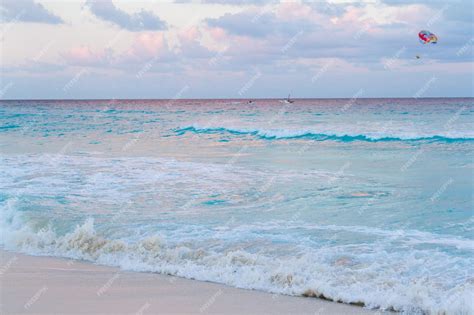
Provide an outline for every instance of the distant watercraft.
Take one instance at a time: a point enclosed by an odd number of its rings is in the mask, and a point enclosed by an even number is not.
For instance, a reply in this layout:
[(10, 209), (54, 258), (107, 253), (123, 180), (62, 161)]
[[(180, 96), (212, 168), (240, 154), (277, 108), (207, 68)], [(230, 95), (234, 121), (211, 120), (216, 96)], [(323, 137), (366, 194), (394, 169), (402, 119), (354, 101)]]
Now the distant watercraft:
[(289, 94), (287, 99), (283, 101), (285, 102), (284, 103), (290, 104), (288, 103), (293, 103), (294, 101), (290, 99), (290, 94)]

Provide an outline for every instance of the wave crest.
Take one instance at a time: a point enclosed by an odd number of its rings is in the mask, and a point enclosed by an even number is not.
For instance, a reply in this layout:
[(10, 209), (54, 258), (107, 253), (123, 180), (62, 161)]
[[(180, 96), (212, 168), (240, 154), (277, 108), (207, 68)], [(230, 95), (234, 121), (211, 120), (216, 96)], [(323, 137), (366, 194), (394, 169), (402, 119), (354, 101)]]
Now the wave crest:
[(422, 135), (416, 136), (384, 134), (379, 135), (359, 134), (329, 133), (320, 133), (315, 131), (303, 130), (273, 129), (261, 129), (218, 127), (204, 127), (197, 125), (192, 125), (179, 128), (174, 130), (179, 135), (183, 135), (188, 132), (200, 134), (219, 134), (250, 135), (255, 136), (261, 139), (269, 140), (284, 139), (306, 139), (318, 141), (328, 141), (351, 142), (355, 141), (374, 142), (403, 141), (417, 141), (446, 142), (448, 143), (455, 142), (474, 141), (473, 137), (454, 137), (446, 135)]

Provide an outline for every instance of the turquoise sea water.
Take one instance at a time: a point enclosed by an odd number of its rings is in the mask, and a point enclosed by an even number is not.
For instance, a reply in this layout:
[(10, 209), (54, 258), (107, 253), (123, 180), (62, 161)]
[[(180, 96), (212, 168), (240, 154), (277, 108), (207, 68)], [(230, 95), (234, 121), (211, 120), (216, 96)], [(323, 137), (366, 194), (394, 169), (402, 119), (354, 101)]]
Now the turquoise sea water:
[(297, 100), (292, 105), (276, 100), (258, 100), (252, 105), (240, 100), (106, 101), (0, 101), (0, 187), (2, 246), (6, 249), (34, 254), (78, 258), (131, 270), (157, 272), (241, 287), (294, 295), (316, 295), (344, 302), (363, 303), (366, 307), (398, 310), (408, 313), (427, 313), (472, 314), (474, 281), (473, 203), (474, 179), (474, 99), (342, 99), (338, 100)]

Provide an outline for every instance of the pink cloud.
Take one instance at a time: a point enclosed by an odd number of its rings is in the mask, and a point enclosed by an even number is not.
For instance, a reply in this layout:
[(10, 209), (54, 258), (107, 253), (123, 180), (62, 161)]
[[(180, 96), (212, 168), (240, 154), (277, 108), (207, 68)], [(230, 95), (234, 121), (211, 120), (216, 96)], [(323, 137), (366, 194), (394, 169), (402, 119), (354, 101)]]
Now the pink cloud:
[(72, 64), (83, 65), (90, 65), (105, 64), (108, 53), (104, 50), (94, 50), (87, 46), (83, 45), (81, 46), (74, 47), (62, 54), (62, 55), (68, 63)]
[(145, 58), (152, 58), (162, 56), (169, 52), (169, 48), (163, 33), (141, 33), (136, 36), (132, 45), (127, 54), (132, 57)]
[(202, 32), (200, 28), (196, 26), (192, 26), (183, 30), (178, 33), (178, 37), (180, 42), (179, 49), (180, 53), (184, 56), (189, 57), (198, 57), (202, 58), (205, 57), (209, 57), (213, 54), (206, 46), (202, 45), (201, 41), (202, 37)]
[(283, 20), (305, 19), (309, 19), (315, 17), (316, 13), (311, 7), (305, 4), (301, 3), (288, 2), (284, 2), (279, 4), (276, 10), (276, 16)]
[(200, 36), (201, 38), (201, 33), (198, 27), (197, 26), (193, 26), (179, 32), (178, 37), (183, 41), (192, 41), (197, 40)]
[(343, 23), (349, 26), (355, 23), (361, 23), (369, 21), (378, 25), (384, 25), (396, 23), (409, 24), (418, 24), (426, 21), (427, 17), (433, 16), (434, 12), (426, 6), (417, 4), (415, 5), (393, 6), (378, 6), (370, 5), (362, 7), (348, 6), (343, 16), (338, 19), (338, 23)]
[(223, 29), (219, 27), (212, 27), (207, 30), (212, 39), (219, 42), (225, 40), (227, 37), (226, 31)]
[(125, 51), (116, 53), (109, 49), (96, 50), (84, 45), (72, 48), (62, 54), (67, 63), (71, 65), (94, 66), (118, 66), (123, 63), (125, 64), (139, 62), (141, 63), (149, 61), (151, 59), (166, 59), (171, 57), (172, 53), (169, 48), (163, 33), (138, 33), (129, 48)]
[(171, 58), (173, 54), (163, 33), (151, 32), (146, 33), (141, 33), (136, 35), (130, 48), (118, 57), (118, 62), (144, 62), (148, 61), (152, 59), (156, 61)]

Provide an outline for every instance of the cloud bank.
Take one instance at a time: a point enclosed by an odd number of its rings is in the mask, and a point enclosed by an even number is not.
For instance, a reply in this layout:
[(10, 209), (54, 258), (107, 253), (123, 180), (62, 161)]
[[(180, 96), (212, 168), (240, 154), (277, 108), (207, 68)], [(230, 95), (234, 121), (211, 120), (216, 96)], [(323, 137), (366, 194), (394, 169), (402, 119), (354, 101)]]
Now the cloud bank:
[[(81, 5), (63, 7), (79, 11), (74, 22), (53, 30), (62, 34), (64, 38), (55, 38), (50, 26), (36, 26), (25, 33), (25, 27), (11, 27), (6, 36), (6, 47), (18, 47), (15, 51), (5, 55), (31, 51), (20, 63), (3, 66), (5, 77), (15, 82), (25, 75), (41, 77), (64, 74), (67, 78), (84, 69), (98, 77), (105, 76), (102, 93), (137, 93), (138, 84), (143, 95), (171, 97), (185, 85), (190, 85), (190, 97), (239, 97), (237, 91), (257, 74), (261, 74), (253, 87), (246, 92), (251, 97), (267, 97), (291, 90), (293, 94), (303, 96), (325, 96), (350, 97), (362, 88), (367, 92), (366, 96), (409, 96), (433, 76), (437, 77), (438, 89), (430, 92), (442, 95), (472, 95), (473, 49), (474, 40), (471, 1), (454, 1), (445, 4), (427, 1), (346, 3), (306, 2), (234, 2), (230, 5), (222, 5), (222, 1), (205, 1), (201, 4), (191, 3), (169, 4), (143, 3), (139, 6), (106, 1), (87, 1), (80, 12)], [(421, 45), (418, 40), (418, 32), (424, 28), (438, 35), (438, 45)], [(40, 47), (22, 48), (31, 31), (39, 38)], [(61, 7), (46, 3), (41, 6), (61, 13)], [(80, 82), (92, 82), (92, 75)], [(70, 10), (66, 16), (73, 17), (74, 11)], [(54, 41), (54, 45), (46, 46), (49, 41)], [(159, 15), (165, 17), (168, 25)]]
[(116, 7), (111, 0), (88, 0), (86, 5), (94, 15), (100, 19), (104, 20), (124, 29), (135, 32), (150, 30), (165, 30), (167, 27), (165, 22), (152, 12), (143, 9), (136, 13), (130, 14)]
[(60, 24), (64, 22), (60, 17), (47, 10), (42, 4), (34, 2), (33, 0), (2, 0), (0, 3), (0, 10), (2, 21), (7, 21), (12, 20), (24, 22), (44, 23), (49, 24)]

